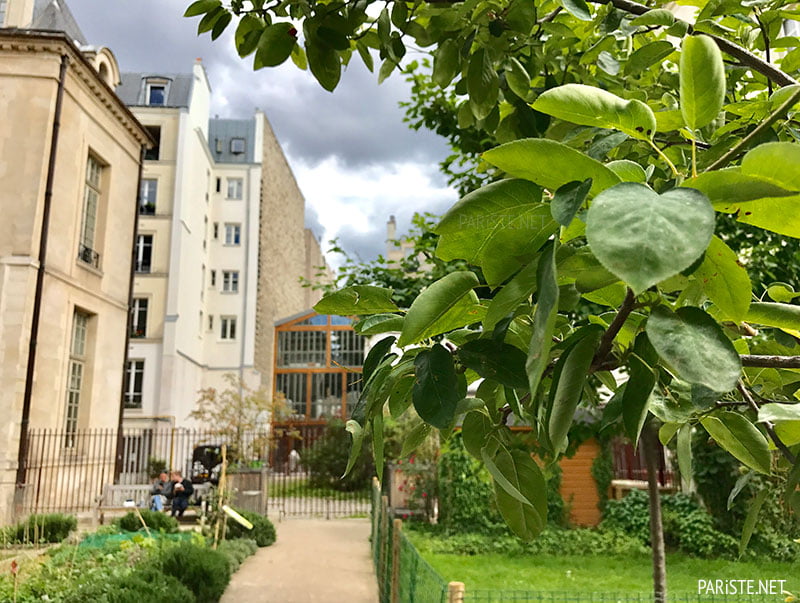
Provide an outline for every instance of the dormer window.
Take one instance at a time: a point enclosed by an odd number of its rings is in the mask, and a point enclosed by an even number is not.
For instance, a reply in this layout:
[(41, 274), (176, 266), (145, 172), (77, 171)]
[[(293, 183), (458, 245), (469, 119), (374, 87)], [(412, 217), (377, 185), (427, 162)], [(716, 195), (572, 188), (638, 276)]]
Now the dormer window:
[(168, 90), (168, 81), (161, 79), (156, 80), (148, 80), (146, 84), (145, 93), (145, 101), (148, 106), (164, 106), (166, 105)]
[(232, 138), (230, 144), (230, 152), (233, 154), (241, 154), (245, 153), (246, 146), (245, 145), (245, 138)]

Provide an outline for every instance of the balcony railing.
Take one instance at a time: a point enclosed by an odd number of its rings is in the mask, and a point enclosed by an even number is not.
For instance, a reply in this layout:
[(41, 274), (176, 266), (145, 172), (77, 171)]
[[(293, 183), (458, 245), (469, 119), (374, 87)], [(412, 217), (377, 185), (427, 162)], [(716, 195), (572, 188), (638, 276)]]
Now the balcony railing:
[(79, 247), (78, 255), (78, 259), (83, 262), (95, 268), (99, 268), (99, 263), (100, 255), (94, 250), (82, 244)]
[(130, 337), (133, 338), (144, 338), (146, 337), (146, 333), (144, 329), (139, 329), (134, 327), (131, 331), (130, 333)]
[(155, 215), (156, 208), (155, 203), (146, 202), (139, 205), (139, 215)]
[(135, 272), (140, 273), (151, 273), (151, 263), (148, 259), (148, 261), (135, 261)]

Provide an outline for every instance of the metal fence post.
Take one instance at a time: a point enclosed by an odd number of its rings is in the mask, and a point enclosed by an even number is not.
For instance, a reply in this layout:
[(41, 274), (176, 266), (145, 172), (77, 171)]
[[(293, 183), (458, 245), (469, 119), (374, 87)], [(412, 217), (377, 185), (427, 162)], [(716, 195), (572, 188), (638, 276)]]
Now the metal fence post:
[(381, 538), (380, 560), (379, 567), (380, 571), (379, 576), (379, 584), (381, 592), (381, 600), (385, 602), (385, 588), (387, 580), (387, 562), (389, 530), (388, 529), (388, 496), (381, 496), (381, 522), (380, 526)]
[(465, 596), (465, 587), (464, 583), (460, 582), (449, 582), (448, 585), (448, 594), (447, 603), (463, 603)]
[(401, 519), (394, 519), (393, 524), (392, 553), (391, 580), (391, 603), (398, 603), (399, 599), (400, 573), (400, 542), (403, 523)]

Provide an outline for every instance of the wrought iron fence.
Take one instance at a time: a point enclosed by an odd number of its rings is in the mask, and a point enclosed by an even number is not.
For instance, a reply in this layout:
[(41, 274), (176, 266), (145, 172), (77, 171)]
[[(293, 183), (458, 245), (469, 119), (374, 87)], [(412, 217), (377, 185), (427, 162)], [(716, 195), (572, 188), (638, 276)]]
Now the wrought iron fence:
[(31, 430), (28, 435), (28, 454), (25, 466), (25, 483), (17, 500), (17, 515), (26, 516), (32, 513), (66, 512), (71, 513), (93, 511), (106, 485), (114, 483), (124, 485), (148, 484), (160, 471), (178, 470), (194, 482), (217, 481), (221, 465), (219, 461), (221, 445), (227, 445), (231, 486), (236, 489), (233, 504), (247, 510), (277, 513), (281, 516), (317, 516), (321, 517), (366, 516), (369, 512), (369, 485), (351, 492), (339, 490), (336, 482), (331, 487), (319, 485), (302, 463), (302, 454), (322, 436), (322, 426), (298, 425), (291, 430), (279, 429), (243, 431), (226, 438), (214, 431), (179, 429), (125, 429), (120, 433), (113, 429), (59, 431), (55, 430)]

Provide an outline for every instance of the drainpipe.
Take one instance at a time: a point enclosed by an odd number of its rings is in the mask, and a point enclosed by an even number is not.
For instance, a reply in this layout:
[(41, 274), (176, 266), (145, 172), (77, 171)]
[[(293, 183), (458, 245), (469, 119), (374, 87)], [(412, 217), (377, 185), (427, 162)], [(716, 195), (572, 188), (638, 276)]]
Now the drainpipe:
[(117, 438), (115, 455), (114, 478), (114, 484), (119, 483), (119, 476), (122, 471), (123, 459), (123, 427), (125, 392), (125, 387), (130, 341), (133, 319), (133, 303), (135, 268), (137, 255), (137, 242), (139, 217), (139, 209), (141, 202), (141, 188), (146, 147), (142, 145), (140, 152), (137, 186), (135, 197), (136, 204), (135, 208), (129, 280), (128, 311), (124, 341), (124, 350), (122, 370), (122, 381), (117, 428)]
[(20, 431), (16, 478), (17, 488), (21, 489), (25, 485), (28, 450), (28, 434), (35, 368), (37, 343), (38, 338), (46, 260), (54, 177), (66, 74), (70, 58), (65, 54), (61, 56), (61, 61), (51, 137), (51, 144), (45, 190), (38, 259), (38, 266), (27, 362), (27, 366)]

